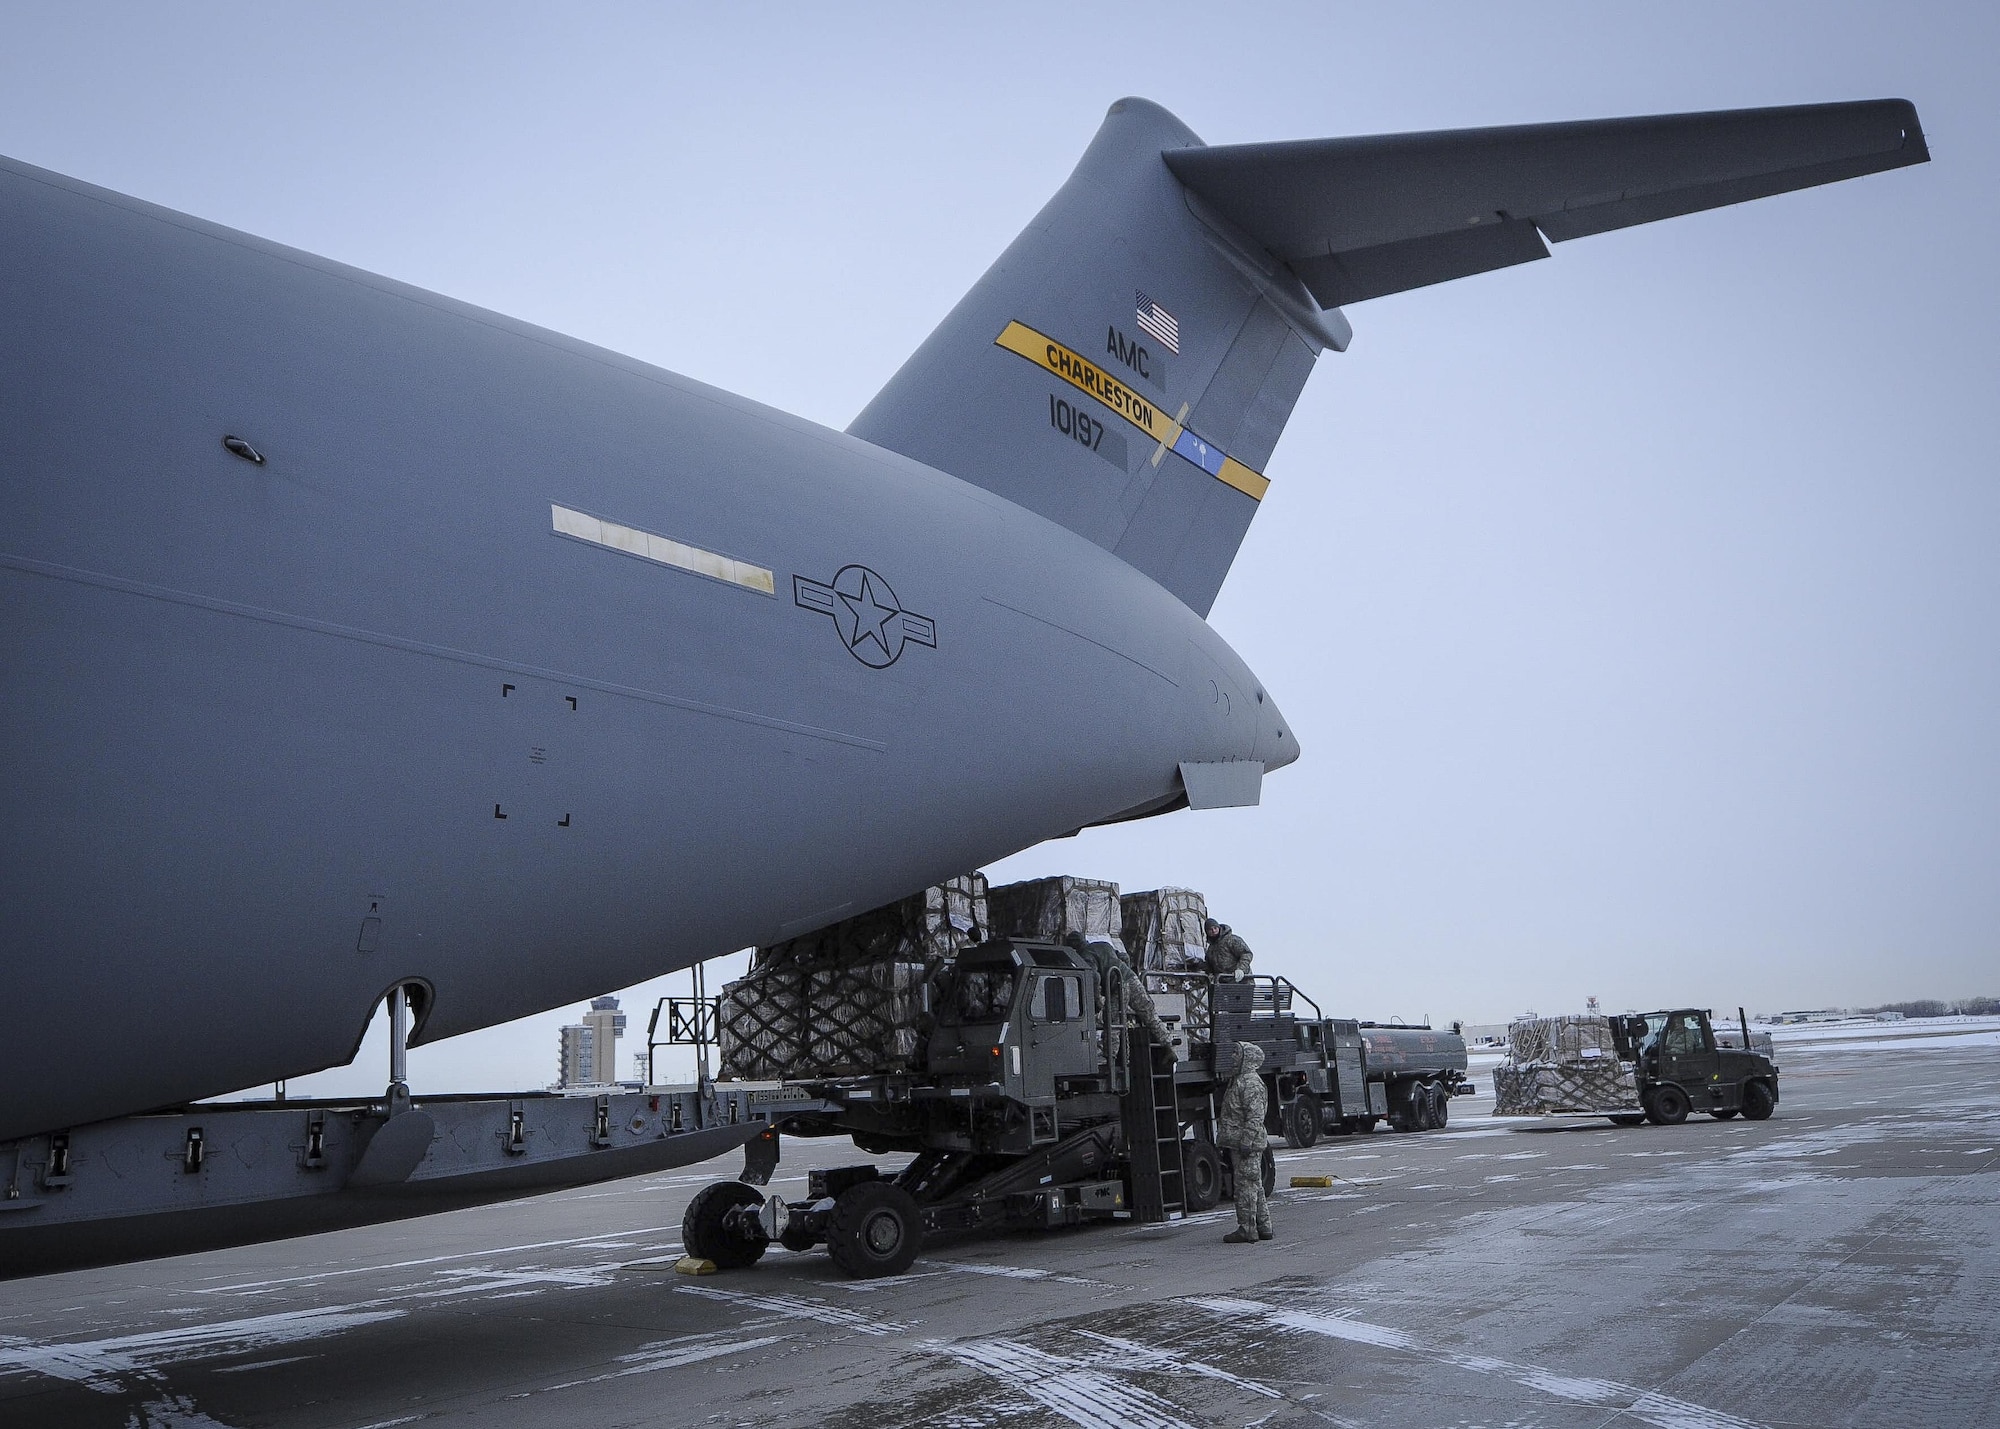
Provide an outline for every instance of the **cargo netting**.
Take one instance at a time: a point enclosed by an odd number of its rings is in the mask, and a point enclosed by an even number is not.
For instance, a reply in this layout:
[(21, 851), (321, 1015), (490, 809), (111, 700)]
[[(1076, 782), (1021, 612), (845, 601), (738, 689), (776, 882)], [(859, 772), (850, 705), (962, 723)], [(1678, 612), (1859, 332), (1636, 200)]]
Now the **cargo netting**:
[(913, 1066), (920, 1047), (919, 1023), (929, 969), (924, 963), (881, 958), (858, 963), (810, 966), (797, 962), (762, 968), (724, 988), (720, 1000), (719, 1035), (722, 1074), (725, 1079), (782, 1080), (901, 1071)]
[(790, 940), (758, 949), (749, 974), (725, 986), (718, 1000), (720, 1073), (727, 1080), (791, 1080), (902, 1071), (913, 1067), (920, 1052), (927, 980), (939, 966), (991, 937), (985, 875), (974, 872)]

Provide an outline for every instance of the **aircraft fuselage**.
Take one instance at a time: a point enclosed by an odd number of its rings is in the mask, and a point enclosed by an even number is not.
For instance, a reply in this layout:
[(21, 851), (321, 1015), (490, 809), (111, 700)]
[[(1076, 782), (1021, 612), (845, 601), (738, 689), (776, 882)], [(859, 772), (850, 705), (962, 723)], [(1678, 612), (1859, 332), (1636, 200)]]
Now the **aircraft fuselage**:
[(866, 443), (548, 332), (17, 165), (0, 164), (0, 473), (8, 513), (0, 560), (6, 615), (0, 690), (7, 711), (4, 946), (10, 986), (0, 1044), (0, 1140), (300, 1074), (346, 1060), (391, 985), (423, 987), (425, 1040), (489, 1025), (830, 921), (1079, 826), (1174, 801), (1180, 760), (1291, 762), (1295, 738), (1239, 659), (1186, 605), (1100, 547), (1004, 499)]

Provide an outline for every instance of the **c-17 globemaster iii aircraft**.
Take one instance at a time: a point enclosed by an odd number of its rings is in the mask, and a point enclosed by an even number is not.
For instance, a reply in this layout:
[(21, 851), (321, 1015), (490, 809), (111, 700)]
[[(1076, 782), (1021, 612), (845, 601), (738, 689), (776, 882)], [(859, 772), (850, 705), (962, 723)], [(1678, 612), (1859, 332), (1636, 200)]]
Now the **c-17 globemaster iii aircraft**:
[(839, 919), (1057, 835), (1182, 808), (1255, 803), (1262, 776), (1299, 756), (1274, 698), (1204, 619), (1269, 484), (1263, 470), (1317, 356), (1349, 345), (1342, 305), (1547, 256), (1545, 244), (1927, 160), (1915, 109), (1901, 100), (1210, 148), (1159, 105), (1117, 102), (1069, 180), (845, 432), (832, 431), (565, 337), (18, 163), (0, 161), (0, 443), (5, 819), (0, 821), (0, 1162), (35, 1139), (347, 1062), (384, 997), (405, 989), (423, 1041), (491, 1025)]

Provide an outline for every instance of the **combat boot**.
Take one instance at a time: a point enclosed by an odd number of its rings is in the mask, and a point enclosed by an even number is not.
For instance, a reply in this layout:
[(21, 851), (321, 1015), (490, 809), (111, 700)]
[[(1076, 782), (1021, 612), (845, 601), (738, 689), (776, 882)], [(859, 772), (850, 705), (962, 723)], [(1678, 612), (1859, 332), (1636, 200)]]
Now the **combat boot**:
[(1256, 1238), (1260, 1241), (1267, 1241), (1274, 1238), (1274, 1233), (1272, 1229), (1260, 1227)]
[(1237, 1244), (1248, 1244), (1255, 1243), (1260, 1238), (1253, 1234), (1246, 1233), (1239, 1229), (1230, 1232), (1223, 1237), (1224, 1243)]

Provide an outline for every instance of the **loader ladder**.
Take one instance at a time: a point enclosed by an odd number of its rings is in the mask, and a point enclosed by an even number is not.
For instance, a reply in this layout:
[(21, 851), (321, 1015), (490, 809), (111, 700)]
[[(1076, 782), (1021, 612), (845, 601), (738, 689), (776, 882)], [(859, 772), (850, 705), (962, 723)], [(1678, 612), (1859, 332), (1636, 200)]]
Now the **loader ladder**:
[(1145, 1048), (1151, 1075), (1132, 1077), (1125, 1098), (1124, 1122), (1132, 1169), (1132, 1215), (1139, 1223), (1157, 1223), (1185, 1213), (1185, 1202), (1181, 1152), (1181, 1138), (1172, 1049), (1155, 1044), (1137, 1028), (1131, 1041), (1135, 1049)]

